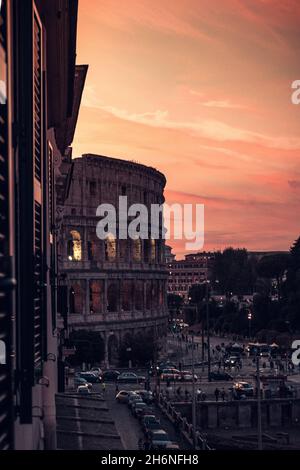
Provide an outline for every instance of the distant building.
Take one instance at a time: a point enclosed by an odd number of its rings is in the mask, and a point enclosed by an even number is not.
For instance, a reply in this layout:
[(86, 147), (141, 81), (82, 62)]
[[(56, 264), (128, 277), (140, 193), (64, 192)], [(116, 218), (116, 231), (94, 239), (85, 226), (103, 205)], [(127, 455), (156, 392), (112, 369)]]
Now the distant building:
[[(57, 225), (55, 195), (55, 166), (62, 162), (65, 152), (69, 154), (74, 132), (79, 103), (74, 104), (77, 11), (78, 5), (76, 0), (5, 0), (1, 3), (0, 20), (0, 250), (1, 264), (0, 287), (1, 308), (0, 315), (0, 339), (5, 345), (5, 364), (0, 365), (0, 449), (56, 449), (55, 394), (58, 390), (58, 368), (63, 368), (61, 357), (58, 353), (56, 313), (57, 264), (56, 259)], [(61, 183), (62, 192), (66, 195), (68, 190), (68, 170), (65, 179)]]
[(165, 245), (165, 261), (167, 265), (175, 260), (175, 254), (172, 253), (172, 247), (168, 245)]
[(97, 238), (96, 226), (100, 219), (96, 214), (97, 207), (102, 203), (109, 203), (118, 208), (119, 196), (128, 196), (128, 207), (134, 203), (143, 203), (149, 208), (152, 203), (161, 204), (164, 200), (163, 192), (166, 180), (163, 174), (153, 168), (130, 161), (88, 154), (73, 160), (74, 165), (69, 195), (65, 207), (62, 224), (62, 235), (59, 242), (59, 264), (61, 276), (65, 277), (65, 285), (68, 291), (68, 330), (88, 329), (99, 332), (105, 347), (105, 365), (117, 363), (119, 346), (126, 336), (141, 332), (152, 332), (158, 338), (166, 333), (168, 315), (166, 302), (167, 280), (163, 239), (120, 239), (112, 234), (104, 240)]
[(192, 285), (202, 283), (211, 277), (211, 273), (214, 260), (214, 253), (210, 252), (202, 252), (185, 255), (185, 260), (173, 260), (167, 264), (169, 276), (168, 279), (168, 293), (176, 294), (181, 296), (185, 299), (187, 299), (189, 290)]

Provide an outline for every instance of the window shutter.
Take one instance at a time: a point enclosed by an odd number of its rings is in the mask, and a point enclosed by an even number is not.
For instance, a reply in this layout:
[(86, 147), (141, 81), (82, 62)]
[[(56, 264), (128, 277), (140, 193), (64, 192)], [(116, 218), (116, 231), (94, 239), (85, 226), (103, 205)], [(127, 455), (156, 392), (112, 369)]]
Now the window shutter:
[(34, 366), (36, 370), (40, 369), (43, 357), (44, 335), (46, 328), (44, 319), (45, 311), (45, 305), (43, 301), (44, 291), (43, 233), (43, 219), (42, 200), (43, 194), (41, 186), (43, 167), (44, 137), (43, 122), (44, 124), (43, 82), (42, 59), (42, 27), (36, 11), (34, 9), (33, 28), (33, 144), (34, 186), (34, 281), (34, 317), (33, 322), (34, 334), (33, 332), (34, 343), (33, 347), (34, 353)]
[[(9, 210), (8, 197), (9, 193), (8, 182), (8, 120), (6, 92), (1, 86), (0, 95), (0, 329), (1, 353), (5, 355), (0, 359), (0, 450), (3, 450), (12, 448), (12, 435), (11, 431), (12, 421), (12, 401), (10, 356), (11, 344), (11, 305), (10, 290), (12, 285), (9, 256)], [(7, 64), (7, 56), (6, 58), (7, 44), (6, 11), (6, 4), (5, 1), (1, 8), (0, 19), (0, 78), (6, 87)]]

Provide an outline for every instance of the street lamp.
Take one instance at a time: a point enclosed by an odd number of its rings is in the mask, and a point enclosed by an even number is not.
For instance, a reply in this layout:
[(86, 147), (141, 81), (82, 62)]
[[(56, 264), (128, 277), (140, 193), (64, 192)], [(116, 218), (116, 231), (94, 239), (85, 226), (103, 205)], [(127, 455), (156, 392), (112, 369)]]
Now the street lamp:
[(211, 366), (210, 349), (210, 337), (209, 318), (209, 284), (210, 282), (207, 278), (206, 280), (206, 315), (207, 335), (207, 351), (208, 371), (208, 380), (210, 383), (211, 379), (211, 373), (210, 375), (211, 370)]
[(249, 310), (248, 312), (248, 317), (247, 315), (248, 321), (249, 336), (249, 340), (251, 337), (251, 328), (252, 314)]
[(194, 353), (194, 332), (192, 335), (192, 420), (193, 440), (193, 448), (196, 449), (197, 442), (196, 441), (196, 405), (195, 384), (195, 374)]

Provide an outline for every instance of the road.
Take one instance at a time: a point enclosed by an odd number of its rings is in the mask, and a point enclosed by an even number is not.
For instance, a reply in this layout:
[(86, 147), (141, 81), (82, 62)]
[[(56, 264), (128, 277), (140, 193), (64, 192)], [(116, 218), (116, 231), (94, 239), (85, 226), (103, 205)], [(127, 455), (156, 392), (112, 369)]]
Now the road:
[[(104, 396), (110, 411), (111, 416), (115, 423), (116, 428), (121, 438), (125, 450), (138, 450), (138, 443), (139, 439), (144, 437), (139, 420), (134, 418), (130, 410), (126, 404), (120, 404), (115, 401), (115, 383), (106, 383), (106, 390)], [(152, 405), (154, 413), (160, 420), (162, 427), (168, 434), (172, 441), (178, 443), (181, 450), (189, 449), (186, 443), (182, 438), (177, 435), (173, 426), (165, 416), (164, 416), (156, 405)], [(123, 384), (119, 388), (123, 390), (136, 390), (141, 389), (141, 385), (129, 384)], [(101, 391), (101, 385), (94, 385), (94, 391)]]

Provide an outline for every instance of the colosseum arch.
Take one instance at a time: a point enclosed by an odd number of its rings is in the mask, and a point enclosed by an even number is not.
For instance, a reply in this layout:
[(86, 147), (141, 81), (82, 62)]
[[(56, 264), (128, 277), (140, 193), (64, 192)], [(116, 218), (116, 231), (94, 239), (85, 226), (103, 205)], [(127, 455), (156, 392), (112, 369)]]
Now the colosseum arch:
[(119, 285), (118, 281), (111, 281), (108, 283), (107, 292), (107, 311), (110, 312), (116, 312), (118, 311), (119, 303)]
[(116, 260), (117, 250), (117, 244), (116, 237), (112, 234), (108, 234), (105, 240), (105, 260), (108, 261), (114, 261)]
[(125, 279), (121, 281), (121, 309), (124, 311), (129, 311), (132, 309), (133, 299), (133, 290), (134, 288), (133, 281), (129, 279)]
[(71, 281), (71, 285), (69, 289), (69, 311), (72, 315), (72, 313), (82, 314), (83, 312), (83, 291), (80, 282), (76, 281)]
[(139, 311), (143, 310), (144, 306), (144, 284), (142, 280), (136, 280), (134, 284), (134, 308)]
[(67, 247), (67, 251), (68, 259), (71, 260), (80, 261), (82, 258), (82, 242), (80, 232), (76, 230), (71, 230), (70, 233), (71, 239), (68, 240)]

